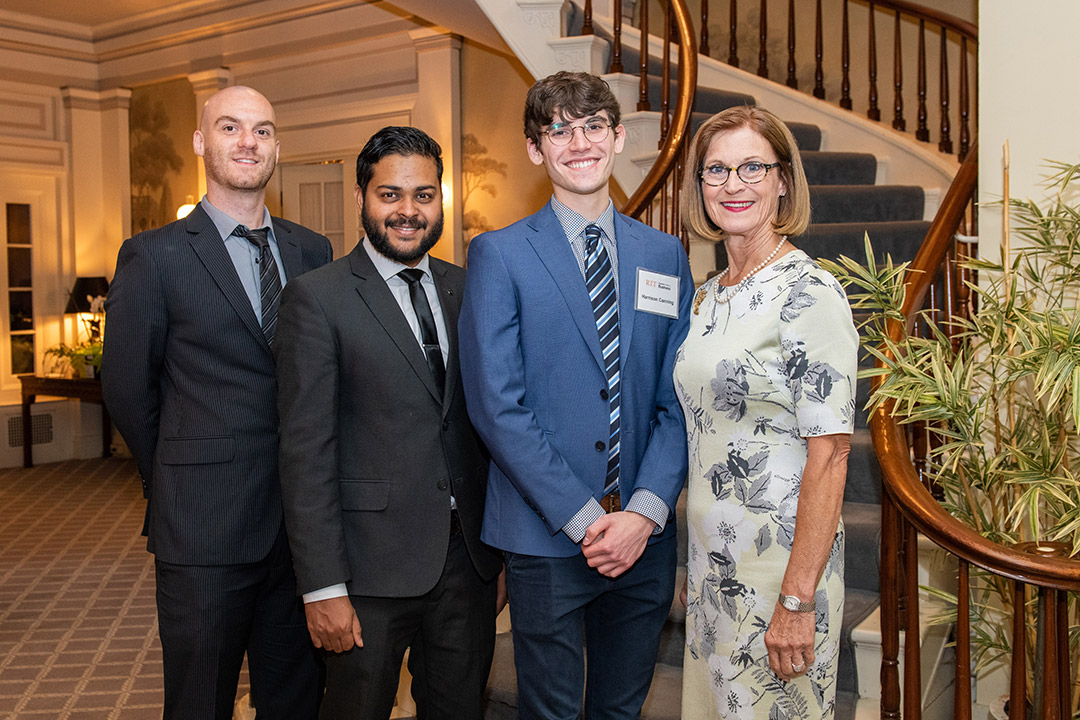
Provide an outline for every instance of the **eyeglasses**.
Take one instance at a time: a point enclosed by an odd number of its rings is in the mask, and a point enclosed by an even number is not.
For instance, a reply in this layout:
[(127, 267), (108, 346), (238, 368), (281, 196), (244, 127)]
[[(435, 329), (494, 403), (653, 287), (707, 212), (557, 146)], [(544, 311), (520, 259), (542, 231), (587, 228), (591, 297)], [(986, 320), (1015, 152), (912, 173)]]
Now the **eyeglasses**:
[(547, 130), (540, 133), (546, 135), (552, 144), (558, 146), (568, 145), (572, 141), (575, 129), (581, 129), (586, 140), (592, 143), (596, 143), (605, 140), (612, 125), (595, 119), (579, 126), (575, 125), (554, 124)]
[(724, 185), (729, 179), (731, 171), (734, 170), (742, 182), (748, 184), (755, 184), (764, 180), (770, 169), (781, 167), (779, 162), (767, 164), (757, 161), (747, 161), (735, 168), (716, 165), (705, 168), (699, 173), (700, 179), (708, 185), (715, 187)]

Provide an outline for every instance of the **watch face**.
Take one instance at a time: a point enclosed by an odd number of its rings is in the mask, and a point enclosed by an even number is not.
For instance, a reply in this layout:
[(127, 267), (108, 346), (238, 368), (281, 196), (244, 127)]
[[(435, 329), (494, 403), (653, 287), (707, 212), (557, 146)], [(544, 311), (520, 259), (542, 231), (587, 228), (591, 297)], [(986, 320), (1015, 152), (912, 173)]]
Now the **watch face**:
[(799, 599), (793, 596), (785, 596), (782, 602), (783, 607), (790, 611), (797, 611), (799, 607), (800, 603)]

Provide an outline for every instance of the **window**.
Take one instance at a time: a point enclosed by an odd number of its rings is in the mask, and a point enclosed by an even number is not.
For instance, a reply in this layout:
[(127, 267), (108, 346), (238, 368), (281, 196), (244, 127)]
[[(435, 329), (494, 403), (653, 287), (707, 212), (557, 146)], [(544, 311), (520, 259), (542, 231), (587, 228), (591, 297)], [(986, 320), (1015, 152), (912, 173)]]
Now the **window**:
[(35, 373), (35, 334), (33, 304), (32, 269), (31, 205), (19, 203), (6, 203), (6, 244), (8, 275), (8, 297), (9, 347), (12, 375)]

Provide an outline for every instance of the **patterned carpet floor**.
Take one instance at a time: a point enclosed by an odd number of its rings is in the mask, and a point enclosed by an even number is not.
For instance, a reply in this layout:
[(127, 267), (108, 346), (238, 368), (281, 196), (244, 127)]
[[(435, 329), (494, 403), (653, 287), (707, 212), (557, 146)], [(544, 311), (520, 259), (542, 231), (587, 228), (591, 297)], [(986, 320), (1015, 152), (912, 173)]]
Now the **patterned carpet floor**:
[[(15, 720), (156, 720), (162, 716), (161, 652), (157, 634), (153, 561), (140, 534), (145, 504), (132, 460), (94, 459), (48, 464), (31, 469), (0, 469), (0, 717)], [(239, 696), (247, 693), (246, 671), (242, 676)]]

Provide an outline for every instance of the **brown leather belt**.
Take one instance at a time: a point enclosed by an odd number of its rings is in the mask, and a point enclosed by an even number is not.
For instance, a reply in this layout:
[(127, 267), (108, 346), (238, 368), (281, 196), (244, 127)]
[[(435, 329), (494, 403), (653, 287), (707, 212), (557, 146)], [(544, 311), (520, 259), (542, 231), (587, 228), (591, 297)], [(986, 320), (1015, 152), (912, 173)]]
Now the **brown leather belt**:
[(604, 511), (608, 513), (617, 512), (621, 510), (621, 500), (620, 493), (616, 491), (600, 499), (599, 502)]

